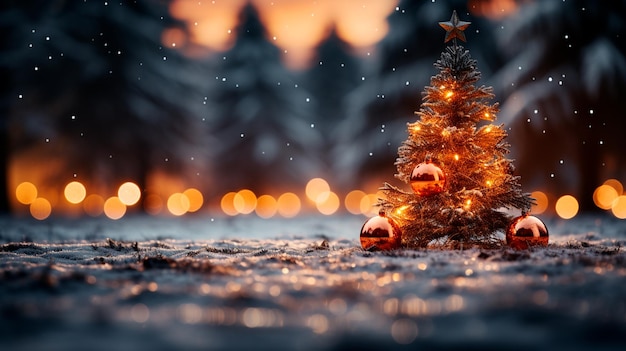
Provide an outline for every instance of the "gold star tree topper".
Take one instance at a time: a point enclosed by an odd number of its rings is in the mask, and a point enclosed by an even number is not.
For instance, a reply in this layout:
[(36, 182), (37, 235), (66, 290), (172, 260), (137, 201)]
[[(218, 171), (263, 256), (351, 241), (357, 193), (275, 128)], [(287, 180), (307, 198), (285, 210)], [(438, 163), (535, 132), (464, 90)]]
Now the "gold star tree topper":
[(464, 42), (466, 42), (465, 36), (463, 32), (471, 23), (471, 22), (460, 21), (456, 12), (454, 9), (452, 16), (450, 20), (446, 22), (439, 22), (439, 24), (442, 28), (446, 30), (446, 35), (444, 43), (449, 41), (454, 38), (458, 38)]

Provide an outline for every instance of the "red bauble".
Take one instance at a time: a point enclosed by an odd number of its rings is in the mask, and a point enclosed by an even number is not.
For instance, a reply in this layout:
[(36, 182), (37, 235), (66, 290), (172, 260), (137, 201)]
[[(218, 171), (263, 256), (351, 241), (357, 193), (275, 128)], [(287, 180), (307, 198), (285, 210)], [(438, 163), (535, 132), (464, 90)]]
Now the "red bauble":
[(384, 210), (381, 210), (378, 216), (373, 217), (366, 221), (362, 227), (360, 234), (360, 241), (362, 248), (369, 251), (382, 250), (391, 250), (400, 248), (401, 244), (401, 231), (398, 225), (390, 218), (386, 217)]
[(430, 157), (427, 157), (425, 161), (417, 165), (414, 169), (411, 175), (410, 181), (412, 189), (417, 195), (424, 196), (429, 196), (437, 194), (443, 191), (445, 183), (445, 176), (442, 170), (431, 162)]
[(507, 244), (512, 248), (522, 250), (535, 246), (548, 246), (549, 234), (545, 223), (538, 218), (528, 214), (526, 214), (519, 217), (515, 218), (509, 226), (506, 235)]

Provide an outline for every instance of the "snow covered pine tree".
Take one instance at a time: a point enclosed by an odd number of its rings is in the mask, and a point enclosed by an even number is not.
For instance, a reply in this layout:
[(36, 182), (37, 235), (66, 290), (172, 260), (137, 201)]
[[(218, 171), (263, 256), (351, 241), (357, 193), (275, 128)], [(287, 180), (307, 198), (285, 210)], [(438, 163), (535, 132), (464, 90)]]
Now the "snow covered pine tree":
[(534, 201), (529, 194), (522, 192), (518, 176), (513, 175), (512, 160), (505, 158), (510, 146), (504, 139), (508, 136), (502, 125), (486, 124), (481, 121), (493, 122), (496, 118), (498, 103), (490, 104), (486, 101), (493, 98), (492, 88), (473, 85), (481, 78), (476, 63), (462, 46), (458, 45), (456, 39), (465, 40), (464, 30), (471, 22), (460, 21), (455, 10), (449, 22), (439, 22), (446, 31), (445, 43), (453, 39), (453, 45), (448, 46), (434, 65), (440, 72), (433, 77), (423, 93), (423, 102), (418, 112), (419, 120), (408, 124), (408, 137), (399, 148), (396, 162), (397, 172), (396, 177), (408, 184), (420, 177), (418, 167), (430, 162), (441, 169), (440, 177), (434, 176), (431, 182), (436, 186), (425, 193), (419, 191), (407, 192), (388, 183), (381, 188), (385, 198), (379, 198), (378, 205), (401, 227), (403, 247), (417, 248), (435, 244), (450, 247), (463, 245), (487, 247), (499, 246), (502, 242), (496, 233), (506, 231), (512, 218), (501, 209), (519, 209), (524, 213), (528, 212)]

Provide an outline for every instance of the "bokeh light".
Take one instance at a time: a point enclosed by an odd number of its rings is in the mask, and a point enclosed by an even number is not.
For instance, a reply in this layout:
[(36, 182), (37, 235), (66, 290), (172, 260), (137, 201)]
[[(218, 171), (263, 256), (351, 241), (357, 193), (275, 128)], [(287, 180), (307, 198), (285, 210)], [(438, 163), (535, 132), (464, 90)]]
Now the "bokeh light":
[(330, 191), (330, 187), (327, 181), (321, 178), (312, 178), (307, 184), (305, 188), (305, 192), (308, 199), (316, 203), (320, 202), (324, 202), (328, 198)]
[(335, 213), (338, 209), (340, 205), (340, 201), (338, 195), (333, 192), (328, 192), (328, 194), (323, 197), (327, 198), (323, 201), (316, 201), (316, 207), (319, 212), (325, 215), (330, 215)]
[(570, 219), (577, 215), (579, 209), (579, 205), (577, 199), (570, 195), (564, 195), (559, 198), (556, 203), (555, 208), (558, 216), (564, 219)]
[(15, 191), (17, 200), (22, 204), (26, 205), (30, 204), (36, 200), (38, 193), (36, 186), (30, 182), (22, 182), (17, 186)]
[(613, 202), (619, 195), (615, 188), (609, 185), (604, 184), (596, 188), (593, 194), (593, 200), (596, 206), (604, 210), (608, 210), (611, 209)]
[(346, 196), (344, 200), (344, 204), (346, 208), (351, 214), (358, 215), (362, 214), (361, 207), (361, 201), (366, 195), (366, 193), (360, 190), (351, 190)]
[(258, 216), (262, 218), (270, 218), (274, 216), (277, 212), (278, 208), (277, 207), (277, 200), (273, 196), (269, 195), (263, 195), (258, 197), (255, 211)]
[(101, 195), (95, 194), (91, 194), (85, 198), (83, 202), (83, 209), (87, 215), (94, 217), (98, 217), (103, 213), (104, 209), (104, 204), (105, 202)]
[(378, 196), (375, 194), (368, 194), (362, 198), (360, 204), (360, 209), (362, 214), (368, 216), (373, 216), (377, 214), (378, 214), (378, 208), (374, 206), (378, 201)]
[(295, 217), (300, 212), (301, 208), (301, 202), (299, 198), (296, 194), (289, 192), (283, 194), (278, 198), (277, 203), (278, 207), (277, 211), (282, 217), (289, 218)]
[(126, 206), (116, 195), (107, 199), (104, 203), (103, 209), (106, 216), (111, 219), (116, 220), (121, 218), (125, 215), (126, 211)]
[(121, 202), (127, 206), (132, 206), (138, 202), (141, 196), (141, 191), (138, 185), (132, 182), (126, 182), (119, 186), (118, 193), (118, 197)]
[(163, 209), (163, 200), (160, 195), (155, 194), (151, 193), (146, 195), (143, 202), (145, 212), (151, 215), (157, 215), (161, 213)]
[(73, 204), (77, 204), (81, 202), (85, 199), (86, 195), (86, 190), (85, 186), (81, 183), (77, 181), (72, 181), (66, 185), (64, 191), (64, 195), (67, 201)]
[(30, 212), (33, 218), (40, 220), (44, 220), (50, 216), (52, 208), (50, 203), (47, 199), (43, 198), (35, 198), (30, 204)]
[(626, 195), (622, 195), (618, 197), (614, 200), (614, 201), (611, 209), (614, 216), (620, 219), (626, 219)]
[(170, 195), (167, 201), (167, 207), (170, 213), (176, 216), (181, 216), (189, 210), (190, 206), (190, 202), (188, 198), (182, 193), (175, 193)]
[(624, 191), (624, 187), (622, 183), (619, 180), (615, 179), (607, 179), (603, 184), (603, 185), (607, 185), (613, 187), (619, 195), (622, 195)]
[(531, 213), (536, 214), (540, 214), (544, 212), (545, 212), (549, 205), (549, 203), (547, 195), (541, 191), (534, 191), (531, 193), (531, 197), (532, 197), (536, 200), (536, 204), (531, 207)]
[(183, 193), (183, 195), (185, 195), (189, 201), (189, 207), (188, 212), (192, 213), (198, 211), (202, 206), (204, 202), (204, 199), (202, 193), (198, 190), (194, 188), (187, 188)]
[(247, 189), (242, 189), (236, 193), (233, 199), (233, 204), (235, 208), (239, 213), (244, 214), (248, 214), (254, 211), (256, 207), (257, 203), (257, 198), (255, 194), (251, 190)]
[(220, 205), (223, 212), (228, 215), (231, 216), (235, 216), (239, 213), (237, 210), (234, 206), (234, 198), (237, 193), (235, 192), (228, 192), (228, 193), (224, 195), (221, 199)]

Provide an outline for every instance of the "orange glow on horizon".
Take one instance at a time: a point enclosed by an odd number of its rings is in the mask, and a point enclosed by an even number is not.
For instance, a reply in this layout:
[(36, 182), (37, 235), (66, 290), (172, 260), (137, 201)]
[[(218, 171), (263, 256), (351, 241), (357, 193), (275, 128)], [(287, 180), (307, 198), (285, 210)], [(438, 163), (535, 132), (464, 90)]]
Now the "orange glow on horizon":
[[(339, 36), (357, 49), (370, 48), (388, 33), (387, 17), (394, 9), (399, 1), (359, 0), (348, 0), (336, 1), (332, 0), (300, 1), (277, 0), (272, 2), (253, 0), (253, 4), (257, 9), (267, 31), (268, 39), (282, 49), (287, 66), (294, 68), (302, 68), (308, 65), (314, 48), (318, 45), (328, 33), (328, 29), (334, 24)], [(215, 51), (222, 52), (229, 49), (234, 43), (239, 11), (247, 1), (241, 0), (203, 2), (184, 0), (175, 0), (169, 9), (173, 16), (187, 22), (191, 33), (191, 41)], [(184, 41), (176, 37), (177, 33), (166, 32), (162, 39), (165, 45)]]
[(148, 194), (145, 198), (143, 203), (144, 205), (144, 209), (148, 214), (153, 215), (157, 215), (161, 213), (163, 209), (163, 202), (162, 197), (156, 194)]

